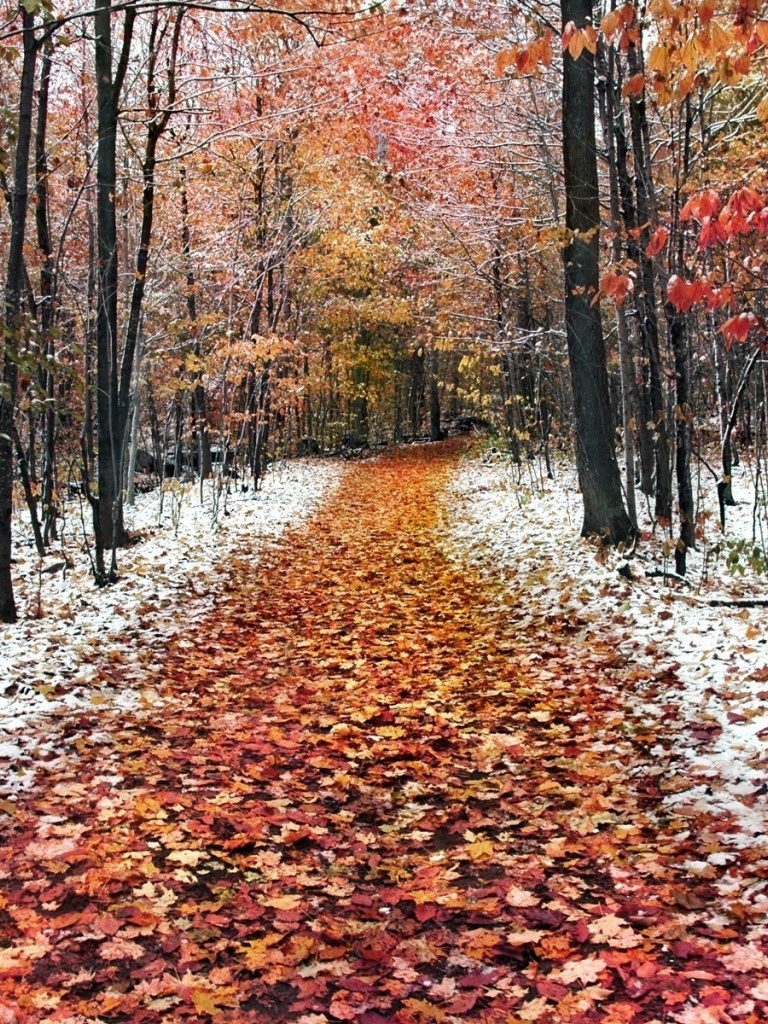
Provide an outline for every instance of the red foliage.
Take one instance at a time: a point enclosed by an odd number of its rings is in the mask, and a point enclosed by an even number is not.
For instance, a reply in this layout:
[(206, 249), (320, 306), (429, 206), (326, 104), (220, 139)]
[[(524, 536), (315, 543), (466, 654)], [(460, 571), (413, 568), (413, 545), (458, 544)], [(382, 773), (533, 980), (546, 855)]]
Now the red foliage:
[(746, 342), (751, 334), (756, 333), (763, 339), (766, 334), (766, 325), (764, 320), (752, 312), (743, 312), (728, 319), (720, 328), (726, 342), (726, 346), (730, 347), (734, 342)]

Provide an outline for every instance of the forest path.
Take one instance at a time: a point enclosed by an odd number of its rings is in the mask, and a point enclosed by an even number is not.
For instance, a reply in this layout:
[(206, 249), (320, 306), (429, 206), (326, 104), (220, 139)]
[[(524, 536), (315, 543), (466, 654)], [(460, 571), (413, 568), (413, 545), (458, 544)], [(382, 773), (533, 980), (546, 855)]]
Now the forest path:
[(758, 1023), (768, 998), (768, 964), (750, 919), (762, 909), (749, 903), (747, 851), (726, 851), (727, 824), (709, 820), (703, 807), (686, 819), (659, 814), (664, 737), (652, 736), (616, 700), (624, 669), (607, 643), (578, 644), (556, 621), (521, 632), (498, 594), (444, 553), (439, 500), (458, 454), (454, 445), (409, 448), (351, 467), (341, 488), (305, 528), (290, 535), (254, 566), (245, 554), (234, 567), (233, 588), (195, 641), (182, 639), (168, 653), (161, 708), (99, 716), (97, 732), (82, 717), (71, 722), (71, 753), (0, 826), (0, 1024), (197, 1021), (406, 1024), (454, 1021), (635, 1024), (654, 1021)]

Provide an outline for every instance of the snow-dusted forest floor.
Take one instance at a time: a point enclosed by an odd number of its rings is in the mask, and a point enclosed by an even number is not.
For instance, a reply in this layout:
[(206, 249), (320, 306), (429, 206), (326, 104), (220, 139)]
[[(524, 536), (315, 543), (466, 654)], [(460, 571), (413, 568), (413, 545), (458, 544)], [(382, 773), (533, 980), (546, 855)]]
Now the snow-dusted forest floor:
[[(753, 539), (754, 471), (747, 460), (734, 470), (733, 490), (737, 505), (727, 509), (726, 533), (721, 532), (714, 481), (703, 474), (699, 483), (700, 548), (689, 554), (688, 584), (645, 574), (662, 570), (674, 574), (674, 558), (664, 559), (664, 532), (654, 528), (642, 494), (636, 495), (644, 539), (630, 558), (580, 538), (581, 508), (575, 471), (561, 464), (550, 481), (536, 463), (517, 468), (508, 456), (494, 452), (464, 461), (453, 481), (445, 511), (447, 546), (454, 558), (467, 560), (500, 585), (501, 600), (524, 585), (531, 601), (508, 608), (523, 630), (535, 621), (568, 620), (587, 650), (592, 636), (612, 639), (626, 666), (623, 678), (638, 680), (630, 699), (641, 704), (652, 754), (656, 726), (675, 722), (676, 747), (659, 776), (669, 809), (693, 819), (699, 810), (718, 811), (732, 820), (731, 846), (768, 844), (768, 608), (730, 606), (728, 602), (768, 599), (768, 579), (746, 566), (743, 574), (728, 570), (727, 557), (730, 542)], [(632, 579), (619, 574), (628, 564)]]
[(274, 465), (257, 493), (233, 485), (229, 494), (209, 482), (201, 498), (198, 485), (166, 481), (165, 494), (158, 490), (136, 495), (136, 505), (126, 509), (126, 526), (138, 541), (119, 553), (119, 582), (102, 590), (95, 588), (83, 537), (90, 537), (88, 510), (69, 504), (61, 538), (42, 563), (36, 555), (27, 516), (22, 512), (15, 525), (14, 575), (19, 621), (12, 626), (0, 625), (0, 798), (31, 782), (37, 761), (53, 744), (35, 723), (41, 716), (59, 722), (74, 710), (92, 707), (96, 723), (99, 707), (133, 707), (144, 701), (158, 706), (163, 654), (171, 637), (187, 631), (193, 644), (196, 625), (215, 610), (217, 598), (227, 589), (232, 553), (250, 551), (256, 574), (262, 548), (278, 539), (287, 528), (302, 524), (337, 485), (344, 471), (344, 463), (311, 459)]
[[(768, 597), (768, 581), (750, 570), (735, 576), (715, 549), (722, 541), (714, 488), (702, 477), (703, 541), (689, 559), (689, 584), (646, 575), (646, 571), (675, 568), (663, 558), (661, 530), (653, 533), (646, 509), (643, 541), (629, 561), (632, 580), (618, 573), (626, 558), (579, 537), (581, 507), (574, 471), (562, 466), (549, 481), (534, 463), (519, 469), (504, 455), (465, 457), (445, 498), (445, 540), (453, 558), (470, 561), (500, 586), (500, 599), (523, 584), (530, 601), (508, 608), (523, 629), (534, 620), (567, 619), (587, 647), (593, 635), (612, 638), (630, 674), (635, 671), (650, 744), (658, 721), (678, 721), (677, 779), (666, 778), (667, 802), (679, 812), (695, 812), (699, 800), (734, 819), (733, 843), (766, 843), (768, 640), (765, 608), (723, 607), (709, 602)], [(188, 630), (192, 646), (195, 628), (216, 606), (216, 598), (226, 590), (231, 552), (249, 550), (257, 574), (260, 549), (306, 519), (341, 480), (344, 463), (306, 459), (273, 468), (262, 491), (216, 495), (209, 486), (202, 503), (196, 486), (181, 488), (171, 480), (160, 507), (160, 491), (139, 495), (126, 520), (139, 541), (120, 553), (121, 582), (101, 591), (93, 586), (78, 508), (71, 506), (61, 542), (41, 565), (22, 517), (17, 530), (16, 580), (20, 619), (16, 625), (0, 627), (0, 766), (4, 768), (0, 798), (32, 782), (38, 760), (54, 743), (35, 723), (41, 716), (60, 721), (73, 709), (92, 708), (96, 723), (100, 706), (129, 708), (145, 702), (161, 706), (162, 655), (171, 637)], [(753, 478), (746, 462), (734, 474), (735, 508), (729, 508), (726, 539), (751, 539)]]

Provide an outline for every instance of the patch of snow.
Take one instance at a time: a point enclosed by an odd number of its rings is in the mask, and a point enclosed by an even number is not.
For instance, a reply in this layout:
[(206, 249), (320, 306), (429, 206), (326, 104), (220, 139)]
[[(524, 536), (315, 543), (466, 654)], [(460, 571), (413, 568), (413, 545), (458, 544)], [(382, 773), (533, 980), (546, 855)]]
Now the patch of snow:
[(167, 481), (164, 495), (158, 490), (136, 496), (136, 505), (125, 510), (126, 526), (139, 542), (118, 552), (120, 577), (116, 584), (102, 589), (95, 588), (86, 549), (91, 539), (74, 525), (81, 518), (71, 510), (60, 542), (41, 563), (36, 554), (27, 520), (22, 515), (14, 525), (14, 581), (20, 618), (14, 625), (0, 625), (0, 798), (31, 786), (42, 753), (50, 755), (54, 748), (45, 742), (57, 724), (82, 714), (91, 716), (88, 736), (100, 709), (135, 709), (161, 706), (162, 655), (170, 640), (191, 629), (215, 608), (218, 598), (227, 591), (232, 559), (239, 554), (257, 563), (262, 552), (289, 528), (301, 525), (340, 482), (345, 465), (325, 460), (298, 460), (272, 467), (259, 491), (236, 489), (228, 495), (213, 481), (206, 483), (201, 497), (199, 485)]
[[(715, 481), (702, 477), (699, 483), (699, 550), (688, 553), (688, 585), (668, 577), (647, 577), (646, 571), (674, 572), (667, 536), (653, 522), (645, 497), (637, 495), (643, 540), (631, 557), (580, 537), (581, 505), (575, 469), (561, 465), (551, 481), (534, 462), (517, 468), (506, 455), (466, 458), (450, 483), (444, 514), (447, 551), (452, 558), (470, 564), (502, 588), (505, 611), (524, 627), (558, 620), (570, 623), (576, 644), (598, 635), (612, 644), (635, 681), (634, 719), (648, 718), (648, 730), (674, 734), (674, 748), (656, 748), (677, 775), (694, 783), (664, 797), (672, 813), (700, 800), (708, 811), (734, 823), (734, 831), (721, 834), (721, 842), (735, 849), (768, 845), (768, 632), (765, 628), (767, 608), (712, 606), (709, 601), (768, 599), (768, 578), (755, 573), (740, 557), (743, 574), (732, 575), (725, 560), (729, 541), (753, 543), (754, 470), (746, 460), (734, 470), (733, 489), (738, 505), (727, 509), (726, 534), (720, 531)], [(632, 579), (620, 574), (628, 565)]]

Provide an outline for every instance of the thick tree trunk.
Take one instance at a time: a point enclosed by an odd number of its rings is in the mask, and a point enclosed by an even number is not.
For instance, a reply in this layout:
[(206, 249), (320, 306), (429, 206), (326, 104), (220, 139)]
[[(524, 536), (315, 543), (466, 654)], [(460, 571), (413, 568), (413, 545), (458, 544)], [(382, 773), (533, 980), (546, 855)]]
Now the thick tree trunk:
[[(566, 330), (573, 391), (578, 471), (584, 506), (583, 535), (599, 535), (608, 543), (622, 542), (632, 537), (633, 529), (622, 500), (621, 481), (615, 450), (614, 423), (610, 405), (606, 360), (599, 306), (595, 301), (599, 287), (599, 232), (600, 216), (596, 151), (594, 97), (594, 59), (586, 48), (576, 62), (566, 50), (563, 71), (563, 140), (566, 219), (569, 241), (564, 253)], [(589, 0), (561, 0), (563, 27), (573, 21), (580, 30), (591, 20), (592, 6)]]
[(24, 54), (19, 99), (19, 118), (14, 179), (14, 188), (5, 293), (4, 328), (3, 389), (0, 393), (0, 622), (16, 622), (17, 616), (11, 573), (11, 553), (14, 465), (13, 456), (15, 429), (14, 419), (17, 383), (17, 366), (15, 360), (15, 350), (18, 344), (20, 311), (25, 274), (24, 257), (24, 241), (28, 200), (28, 171), (32, 132), (32, 116), (37, 45), (34, 34), (34, 16), (21, 6)]

